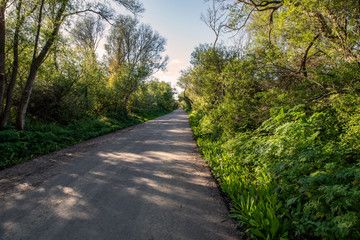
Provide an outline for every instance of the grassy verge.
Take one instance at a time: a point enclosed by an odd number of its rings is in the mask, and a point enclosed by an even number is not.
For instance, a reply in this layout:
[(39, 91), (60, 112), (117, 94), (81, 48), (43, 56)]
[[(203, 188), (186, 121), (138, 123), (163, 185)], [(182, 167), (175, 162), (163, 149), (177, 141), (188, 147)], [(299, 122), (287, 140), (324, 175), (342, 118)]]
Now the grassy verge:
[(27, 131), (18, 131), (11, 127), (8, 128), (0, 132), (0, 169), (24, 162), (28, 160), (81, 142), (108, 133), (141, 123), (168, 113), (169, 112), (160, 112), (152, 114), (130, 115), (127, 117), (103, 117), (96, 119), (87, 119), (74, 121), (65, 127), (56, 123), (48, 123), (40, 121), (29, 121), (27, 124)]
[(201, 116), (195, 112), (191, 114), (191, 124), (197, 140), (199, 146), (223, 190), (231, 199), (233, 203), (232, 215), (246, 231), (246, 235), (253, 239), (360, 239), (360, 158), (359, 111), (352, 111), (352, 114), (341, 115), (332, 109), (308, 114), (302, 105), (286, 110), (281, 108), (273, 109), (271, 117), (256, 130), (247, 132), (240, 132), (230, 138), (201, 133), (206, 130), (206, 125), (202, 126)]

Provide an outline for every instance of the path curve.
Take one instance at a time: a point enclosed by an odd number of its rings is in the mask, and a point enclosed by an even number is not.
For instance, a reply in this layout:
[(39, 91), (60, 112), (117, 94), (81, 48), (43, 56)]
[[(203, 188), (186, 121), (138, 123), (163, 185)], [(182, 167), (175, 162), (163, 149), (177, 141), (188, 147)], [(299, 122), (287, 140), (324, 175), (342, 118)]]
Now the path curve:
[(177, 110), (172, 113), (125, 130), (119, 131), (31, 161), (0, 172), (0, 189), (3, 193), (0, 197), (0, 239), (37, 239), (89, 239), (157, 240), (162, 239), (239, 239), (239, 233), (234, 222), (229, 218), (227, 210), (215, 183), (203, 161), (198, 155), (186, 114), (183, 110)]

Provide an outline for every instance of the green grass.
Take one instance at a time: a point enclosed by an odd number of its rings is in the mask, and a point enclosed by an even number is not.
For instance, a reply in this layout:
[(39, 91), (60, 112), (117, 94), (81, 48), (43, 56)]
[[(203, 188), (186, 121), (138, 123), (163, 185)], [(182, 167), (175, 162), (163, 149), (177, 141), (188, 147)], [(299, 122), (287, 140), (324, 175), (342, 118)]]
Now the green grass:
[(63, 126), (56, 123), (50, 123), (42, 121), (28, 121), (26, 131), (16, 131), (13, 127), (9, 127), (4, 130), (0, 131), (0, 169), (6, 168), (26, 161), (39, 156), (71, 146), (92, 138), (96, 137), (118, 130), (141, 123), (160, 116), (166, 114), (164, 111), (151, 114), (135, 115), (130, 115), (126, 117), (117, 116), (107, 117), (102, 117), (98, 119), (86, 119), (74, 121), (67, 126)]

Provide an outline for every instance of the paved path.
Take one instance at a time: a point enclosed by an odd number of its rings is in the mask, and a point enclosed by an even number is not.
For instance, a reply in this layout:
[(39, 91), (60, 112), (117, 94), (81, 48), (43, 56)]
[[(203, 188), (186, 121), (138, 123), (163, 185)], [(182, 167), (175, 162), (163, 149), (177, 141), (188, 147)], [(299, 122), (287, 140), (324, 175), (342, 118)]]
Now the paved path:
[[(214, 182), (203, 162), (196, 152), (196, 145), (193, 140), (186, 113), (180, 109), (172, 113), (124, 131), (120, 131), (102, 139), (100, 143), (91, 145), (90, 149), (76, 155), (57, 168), (57, 173), (40, 182), (21, 191), (21, 186), (27, 184), (26, 177), (22, 184), (17, 185), (12, 193), (0, 202), (0, 239), (33, 239), (39, 240), (62, 239), (66, 240), (77, 239), (91, 240), (110, 239), (138, 240), (179, 239), (240, 239), (232, 220), (228, 218), (228, 213)], [(71, 150), (65, 153), (71, 156)], [(58, 154), (56, 158), (64, 157)]]

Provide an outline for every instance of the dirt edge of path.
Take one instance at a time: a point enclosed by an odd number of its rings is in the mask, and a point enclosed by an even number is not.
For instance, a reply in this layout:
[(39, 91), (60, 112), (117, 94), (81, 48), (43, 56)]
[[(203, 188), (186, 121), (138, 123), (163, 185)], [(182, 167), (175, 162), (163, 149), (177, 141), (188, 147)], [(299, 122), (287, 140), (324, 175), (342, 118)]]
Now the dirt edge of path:
[(78, 157), (85, 153), (90, 149), (92, 149), (121, 135), (124, 133), (129, 131), (146, 123), (145, 122), (106, 134), (80, 143), (54, 152), (41, 156), (11, 167), (0, 170), (0, 202), (4, 201), (5, 198), (15, 193), (19, 193), (31, 190), (48, 179), (59, 174), (59, 166), (65, 165), (72, 161), (76, 157)]

